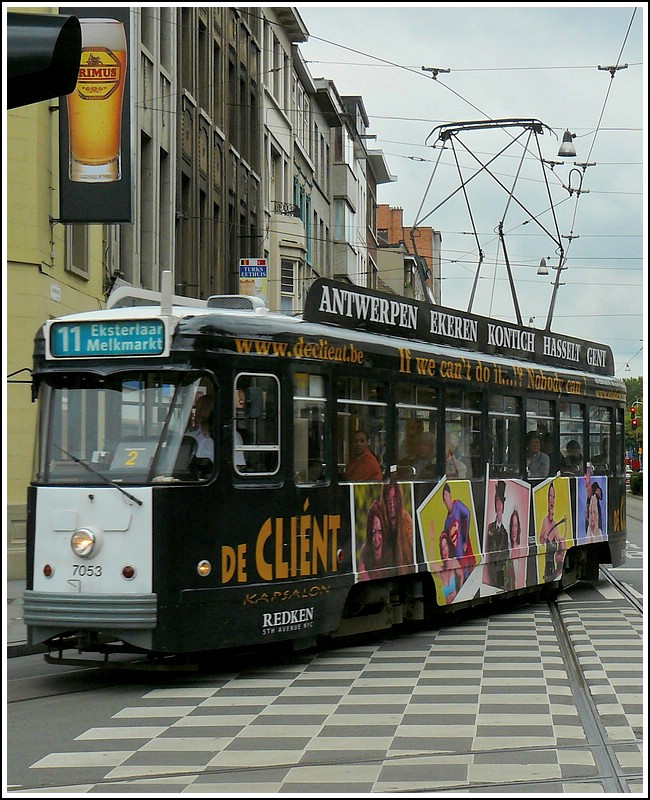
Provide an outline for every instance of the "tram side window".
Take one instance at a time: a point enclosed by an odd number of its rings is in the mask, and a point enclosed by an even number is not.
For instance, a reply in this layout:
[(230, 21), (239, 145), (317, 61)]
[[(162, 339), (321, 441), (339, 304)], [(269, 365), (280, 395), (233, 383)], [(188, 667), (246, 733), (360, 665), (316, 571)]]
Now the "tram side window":
[[(534, 398), (526, 398), (526, 461), (528, 478), (546, 478), (550, 474), (555, 474), (560, 468), (560, 455), (557, 450), (556, 443), (555, 402)], [(539, 448), (537, 444), (535, 440), (539, 441)]]
[(517, 477), (522, 474), (521, 453), (521, 401), (518, 397), (503, 395), (489, 395), (488, 416), (490, 451), (490, 473), (507, 477)]
[(340, 480), (365, 482), (383, 479), (386, 472), (386, 432), (387, 418), (386, 389), (384, 384), (366, 379), (342, 377), (337, 384), (337, 450), (338, 472)]
[(624, 470), (625, 456), (624, 421), (624, 409), (616, 409), (615, 438), (615, 443), (613, 447), (613, 464), (614, 470), (617, 475), (623, 474)]
[(233, 463), (236, 473), (243, 475), (267, 476), (276, 474), (280, 466), (280, 400), (279, 381), (275, 375), (252, 373), (241, 373), (236, 376), (235, 383), (233, 423)]
[(477, 392), (467, 392), (454, 388), (446, 388), (445, 393), (445, 472), (448, 479), (468, 479), (482, 476), (481, 438), (481, 420), (482, 394)]
[(322, 376), (305, 373), (297, 373), (294, 377), (293, 391), (294, 457), (294, 477), (296, 484), (311, 484), (323, 482), (328, 479), (326, 437), (327, 402), (325, 392), (325, 381)]
[(603, 406), (591, 406), (589, 413), (589, 460), (595, 474), (608, 474), (611, 466), (611, 444), (612, 426), (611, 409)]
[(396, 449), (398, 461), (397, 478), (405, 480), (429, 480), (439, 476), (440, 471), (436, 463), (436, 432), (437, 400), (435, 390), (427, 387), (403, 383), (396, 386), (397, 445)]
[(584, 408), (582, 404), (565, 402), (560, 404), (560, 448), (563, 459), (561, 466), (561, 472), (566, 475), (584, 475)]

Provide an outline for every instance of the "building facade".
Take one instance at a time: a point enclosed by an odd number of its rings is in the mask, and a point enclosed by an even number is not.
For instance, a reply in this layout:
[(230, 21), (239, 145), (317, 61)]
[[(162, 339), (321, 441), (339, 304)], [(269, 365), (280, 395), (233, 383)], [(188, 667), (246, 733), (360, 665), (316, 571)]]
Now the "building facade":
[(7, 481), (8, 577), (23, 577), (25, 569), (26, 488), (31, 480), (36, 418), (29, 381), (34, 334), (47, 318), (102, 307), (112, 288), (125, 284), (159, 291), (161, 272), (172, 271), (176, 294), (201, 298), (240, 291), (239, 264), (241, 259), (264, 258), (268, 266), (268, 307), (297, 314), (311, 281), (321, 275), (373, 287), (378, 270), (376, 219), (377, 187), (391, 178), (380, 150), (369, 153), (364, 144), (368, 121), (361, 97), (341, 97), (330, 80), (312, 78), (298, 48), (309, 34), (296, 8), (144, 7), (130, 9), (131, 158), (134, 186), (132, 223), (64, 225), (58, 221), (58, 100), (33, 104), (7, 112), (7, 361), (8, 367), (7, 414), (10, 421), (5, 451), (11, 467)]
[[(441, 233), (429, 227), (404, 227), (403, 210), (381, 203), (378, 207), (377, 226), (378, 238), (386, 254), (380, 274), (381, 279), (396, 293), (423, 300), (427, 298), (422, 283), (418, 266), (418, 257), (422, 258), (429, 276), (427, 280), (428, 292), (435, 303), (441, 304)], [(395, 259), (388, 254), (392, 250), (403, 254), (403, 270), (398, 270)]]

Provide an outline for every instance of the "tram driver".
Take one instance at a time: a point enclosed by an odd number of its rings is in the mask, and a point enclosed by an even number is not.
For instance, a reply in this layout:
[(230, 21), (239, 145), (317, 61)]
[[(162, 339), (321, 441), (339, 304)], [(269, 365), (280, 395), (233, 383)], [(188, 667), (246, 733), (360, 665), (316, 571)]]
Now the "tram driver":
[(212, 395), (206, 394), (198, 397), (195, 402), (194, 415), (194, 423), (191, 429), (187, 431), (187, 435), (196, 441), (196, 449), (191, 463), (191, 467), (196, 476), (201, 480), (207, 479), (213, 471), (215, 452), (212, 424), (214, 399)]
[(212, 415), (214, 400), (211, 395), (202, 395), (196, 401), (195, 406), (194, 425), (192, 429), (187, 433), (197, 441), (197, 446), (195, 457), (199, 459), (209, 459), (214, 463), (214, 440), (212, 436)]

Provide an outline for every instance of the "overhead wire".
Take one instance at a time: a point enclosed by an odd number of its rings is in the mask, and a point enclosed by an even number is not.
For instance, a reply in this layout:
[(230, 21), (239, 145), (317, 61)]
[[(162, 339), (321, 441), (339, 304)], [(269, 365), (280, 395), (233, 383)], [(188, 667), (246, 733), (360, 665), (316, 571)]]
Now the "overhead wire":
[[(585, 163), (589, 162), (592, 154), (608, 102), (613, 84), (613, 80), (618, 71), (623, 52), (625, 48), (636, 13), (636, 6), (632, 11), (630, 21), (617, 57), (616, 63), (610, 71), (610, 81), (607, 88), (595, 130), (593, 132), (593, 136), (586, 159)], [(578, 238), (573, 234), (577, 217), (578, 205), (581, 195), (586, 191), (582, 189), (582, 180), (579, 188), (576, 192), (575, 203), (565, 255), (565, 263), (574, 238)], [(583, 169), (583, 176), (586, 172), (586, 165)]]

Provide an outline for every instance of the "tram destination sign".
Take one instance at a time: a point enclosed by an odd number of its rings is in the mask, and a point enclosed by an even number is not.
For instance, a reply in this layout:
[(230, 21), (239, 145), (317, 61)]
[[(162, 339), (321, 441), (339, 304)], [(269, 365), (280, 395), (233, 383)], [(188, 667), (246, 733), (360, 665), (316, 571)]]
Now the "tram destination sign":
[(144, 319), (119, 321), (112, 320), (92, 321), (61, 321), (49, 323), (49, 356), (53, 358), (92, 358), (144, 356), (161, 355), (165, 353), (166, 336), (164, 322), (158, 319)]
[(311, 287), (305, 302), (304, 319), (313, 322), (331, 324), (350, 329), (370, 332), (454, 347), (494, 356), (502, 356), (530, 361), (559, 368), (575, 369), (602, 375), (614, 375), (614, 363), (612, 351), (608, 346), (551, 332), (517, 325), (396, 295), (385, 294), (326, 279), (317, 279)]

